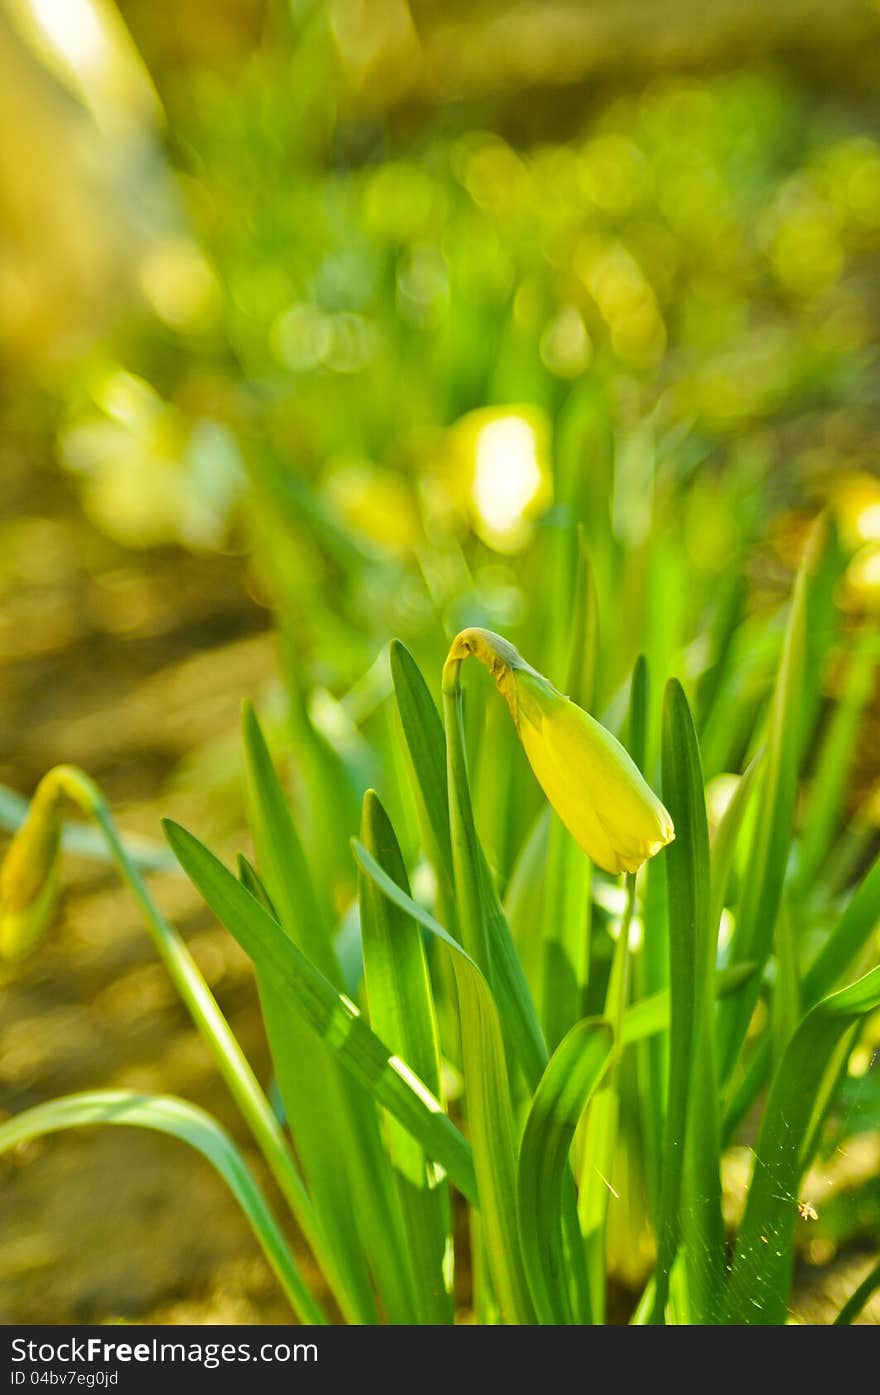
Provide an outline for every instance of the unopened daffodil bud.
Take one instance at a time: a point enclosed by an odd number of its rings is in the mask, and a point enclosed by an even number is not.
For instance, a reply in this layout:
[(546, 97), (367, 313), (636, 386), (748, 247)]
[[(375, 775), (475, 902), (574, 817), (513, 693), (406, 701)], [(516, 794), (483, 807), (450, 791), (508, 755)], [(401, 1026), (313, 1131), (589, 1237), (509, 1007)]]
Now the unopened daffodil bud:
[(508, 706), (530, 764), (550, 803), (577, 842), (595, 864), (610, 873), (633, 872), (675, 838), (671, 817), (622, 745), (605, 728), (531, 667), (508, 641), (485, 629), (472, 628), (462, 631), (453, 642), (444, 672), (444, 687), (448, 691), (457, 680), (458, 665), (465, 657), (474, 656), (490, 670)]
[(0, 959), (11, 960), (22, 958), (34, 949), (50, 925), (57, 901), (61, 828), (61, 808), (65, 794), (62, 780), (54, 770), (43, 779), (35, 794), (25, 819), (11, 841), (0, 869)]

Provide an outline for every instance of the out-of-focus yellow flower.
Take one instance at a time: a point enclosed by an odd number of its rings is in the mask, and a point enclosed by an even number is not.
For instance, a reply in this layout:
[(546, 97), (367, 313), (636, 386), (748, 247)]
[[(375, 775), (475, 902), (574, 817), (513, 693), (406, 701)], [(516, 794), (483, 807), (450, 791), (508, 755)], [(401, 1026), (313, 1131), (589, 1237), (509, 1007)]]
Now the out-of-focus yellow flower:
[(730, 773), (719, 773), (707, 783), (705, 793), (707, 813), (710, 834), (714, 835), (722, 821), (735, 795), (741, 781), (741, 775)]
[(186, 237), (176, 236), (159, 241), (147, 251), (139, 270), (140, 285), (156, 313), (165, 324), (184, 333), (201, 331), (212, 326), (218, 313), (221, 293), (218, 282), (200, 249)]
[(322, 485), (322, 494), (333, 511), (347, 527), (383, 548), (398, 552), (416, 546), (423, 536), (417, 505), (406, 480), (394, 471), (376, 466), (369, 461), (337, 460), (330, 465)]
[(859, 550), (851, 560), (844, 576), (844, 586), (843, 599), (845, 605), (875, 611), (880, 609), (880, 544), (869, 544)]
[(82, 477), (84, 507), (100, 528), (128, 547), (147, 547), (174, 541), (200, 551), (222, 546), (244, 479), (244, 470), (235, 436), (221, 421), (207, 417), (195, 418), (178, 406), (162, 399), (150, 383), (116, 367), (96, 377), (91, 389), (95, 404), (80, 411), (62, 430), (59, 443), (62, 462), (73, 473)]
[(497, 552), (514, 553), (525, 547), (532, 535), (532, 522), (552, 504), (552, 474), (550, 466), (550, 422), (544, 410), (529, 404), (473, 410), (454, 424), (448, 435), (452, 468), (450, 486), (453, 496), (459, 499), (481, 539)]
[(834, 480), (830, 493), (833, 507), (842, 538), (848, 548), (854, 549), (866, 543), (880, 543), (880, 478), (865, 471), (858, 470), (846, 472)]
[(794, 181), (784, 192), (778, 216), (778, 222), (771, 254), (777, 276), (785, 288), (798, 295), (813, 298), (827, 290), (838, 280), (844, 265), (844, 252), (833, 210), (810, 190)]
[(859, 808), (856, 818), (859, 823), (868, 823), (880, 828), (880, 783), (877, 783), (865, 798)]
[(602, 726), (529, 665), (510, 643), (488, 630), (473, 628), (461, 631), (450, 648), (444, 682), (447, 688), (458, 662), (471, 655), (488, 667), (508, 704), (516, 728), (532, 768), (547, 797), (569, 831), (593, 862), (610, 873), (633, 872), (675, 838), (672, 819), (621, 744)]
[(12, 839), (0, 870), (0, 959), (11, 960), (22, 958), (35, 948), (50, 925), (57, 898), (61, 824), (60, 808), (64, 797), (63, 785), (53, 770), (39, 785), (25, 820)]

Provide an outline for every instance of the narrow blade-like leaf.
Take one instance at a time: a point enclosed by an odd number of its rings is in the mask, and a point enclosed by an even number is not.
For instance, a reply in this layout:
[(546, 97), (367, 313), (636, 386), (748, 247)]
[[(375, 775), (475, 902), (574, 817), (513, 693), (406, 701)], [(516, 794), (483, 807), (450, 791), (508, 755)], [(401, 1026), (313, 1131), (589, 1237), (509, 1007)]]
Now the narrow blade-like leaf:
[(864, 636), (850, 659), (850, 668), (841, 698), (832, 715), (821, 743), (803, 817), (803, 834), (799, 846), (796, 884), (799, 892), (808, 887), (820, 868), (841, 822), (841, 810), (863, 712), (874, 688), (880, 649), (877, 636), (872, 629)]
[[(534, 1085), (546, 1064), (547, 1053), (530, 990), (475, 829), (463, 753), (463, 741), (457, 714), (452, 748), (447, 754), (447, 739), (427, 685), (410, 653), (398, 640), (392, 644), (391, 663), (396, 698), (428, 829), (428, 839), (438, 875), (438, 900), (441, 911), (455, 921), (449, 930), (457, 940), (465, 928), (460, 921), (461, 905), (457, 893), (449, 810), (455, 809), (459, 843), (469, 827), (467, 863), (473, 867), (470, 878), (474, 904), (469, 913), (477, 934), (485, 940), (485, 969), (492, 977), (506, 1034), (512, 1043), (528, 1080)], [(449, 789), (449, 769), (457, 769), (454, 798)], [(482, 963), (483, 949), (472, 957)], [(491, 968), (488, 955), (492, 946)]]
[(825, 1076), (836, 1049), (860, 1018), (880, 1007), (880, 967), (848, 987), (822, 1000), (806, 1015), (786, 1049), (772, 1085), (755, 1149), (755, 1164), (745, 1212), (737, 1242), (727, 1295), (725, 1321), (734, 1324), (782, 1324), (785, 1320), (792, 1265), (799, 1182), (804, 1164), (804, 1148)]
[[(754, 961), (763, 965), (769, 957), (785, 874), (793, 820), (802, 725), (801, 718), (805, 660), (807, 586), (805, 565), (797, 576), (770, 713), (768, 736), (760, 781), (760, 799), (730, 957), (731, 962)], [(719, 1027), (721, 1081), (729, 1080), (740, 1051), (759, 992), (760, 980), (756, 978), (744, 992), (722, 1006)]]
[(247, 1218), (255, 1236), (300, 1321), (311, 1324), (326, 1324), (327, 1318), (309, 1290), (290, 1249), (242, 1155), (214, 1119), (199, 1108), (175, 1097), (144, 1095), (122, 1090), (99, 1090), (60, 1097), (34, 1107), (0, 1124), (0, 1153), (47, 1134), (89, 1125), (110, 1124), (143, 1128), (162, 1133), (189, 1144), (213, 1166), (226, 1183)]
[[(413, 1068), (435, 1096), (440, 1094), (440, 1065), (437, 1026), (425, 954), (420, 929), (361, 873), (359, 892), (366, 992), (372, 1028)], [(388, 1136), (406, 1232), (419, 1322), (431, 1324), (452, 1322), (451, 1296), (444, 1278), (444, 1260), (449, 1240), (450, 1215), (447, 1187), (419, 1144), (393, 1119), (389, 1121)], [(366, 792), (361, 830), (364, 844), (402, 890), (409, 891), (406, 871), (394, 830), (374, 791)]]
[[(847, 971), (852, 971), (861, 953), (880, 921), (880, 858), (878, 858), (851, 898), (840, 919), (804, 976), (801, 991), (803, 1005), (808, 1008), (833, 990)], [(769, 1074), (773, 1059), (771, 1042), (766, 1036), (757, 1045), (725, 1114), (722, 1137), (724, 1142), (728, 1142), (753, 1103)]]
[(869, 871), (853, 894), (840, 919), (804, 976), (803, 992), (805, 1002), (809, 1007), (822, 996), (830, 992), (854, 963), (880, 922), (880, 857), (877, 857)]
[(571, 1028), (554, 1052), (532, 1100), (523, 1135), (517, 1175), (517, 1198), (524, 1262), (539, 1323), (563, 1323), (571, 1321), (563, 1237), (563, 1202), (569, 1153), (577, 1124), (609, 1061), (613, 1038), (611, 1025), (600, 1019), (585, 1019)]
[(715, 942), (710, 929), (710, 871), (708, 833), (702, 775), (695, 728), (683, 690), (677, 680), (669, 680), (664, 701), (662, 757), (663, 793), (677, 833), (666, 854), (670, 967), (670, 1055), (654, 1320), (661, 1320), (672, 1267), (680, 1239), (684, 1241), (687, 1277), (693, 1320), (706, 1323), (716, 1319), (722, 1279), (724, 1232), (721, 1211), (719, 1124), (715, 1080), (712, 1013), (714, 998)]
[[(258, 963), (257, 976), (264, 1019), (285, 1110), (321, 1224), (330, 1241), (335, 1263), (358, 1308), (361, 1321), (375, 1321), (377, 1316), (369, 1282), (368, 1266), (374, 1270), (391, 1321), (409, 1321), (414, 1315), (406, 1274), (407, 1260), (397, 1199), (373, 1104), (363, 1096), (323, 1044), (314, 1041), (309, 1024), (290, 1014), (284, 983)], [(284, 932), (339, 991), (343, 979), (328, 928), (323, 922), (295, 824), (253, 708), (246, 703), (243, 724), (251, 818), (261, 877)], [(338, 1166), (340, 1152), (349, 1159), (345, 1170)]]
[(411, 653), (401, 641), (393, 640), (390, 647), (390, 662), (395, 698), (417, 788), (425, 835), (426, 848), (441, 882), (440, 906), (444, 909), (454, 902), (452, 856), (449, 821), (445, 738), (441, 718), (424, 678)]
[(537, 1083), (549, 1057), (535, 1007), (476, 829), (471, 799), (460, 705), (460, 690), (456, 682), (454, 689), (444, 692), (448, 770), (449, 817), (456, 902), (463, 946), (496, 992), (505, 1034), (531, 1088)]
[[(545, 1037), (551, 1051), (582, 1014), (588, 979), (591, 924), (591, 863), (559, 819), (553, 816), (550, 823), (546, 871), (544, 881), (543, 952), (541, 1018)], [(593, 707), (598, 659), (598, 607), (595, 583), (582, 527), (578, 528), (578, 561), (566, 691), (583, 708)]]
[(872, 1295), (880, 1286), (880, 1262), (872, 1268), (840, 1311), (835, 1319), (834, 1325), (848, 1325), (854, 1322)]
[[(629, 1005), (623, 1020), (622, 1041), (626, 1046), (666, 1031), (670, 1022), (670, 989), (665, 989)], [(714, 980), (714, 995), (716, 1000), (721, 1000), (736, 992), (758, 971), (755, 964), (739, 964), (716, 972)]]
[(263, 908), (208, 849), (178, 824), (166, 819), (162, 825), (176, 856), (213, 911), (254, 961), (269, 965), (285, 983), (290, 1010), (303, 1016), (317, 1036), (334, 1052), (347, 1071), (422, 1144), (427, 1155), (443, 1166), (449, 1177), (467, 1199), (477, 1205), (477, 1192), (470, 1146), (426, 1086), (406, 1064), (371, 1031), (354, 1004), (332, 986), (283, 933)]
[(522, 1261), (517, 1223), (515, 1167), (516, 1153), (513, 1113), (499, 1015), (487, 981), (474, 960), (424, 908), (418, 906), (389, 876), (361, 843), (354, 839), (352, 845), (359, 864), (380, 891), (394, 904), (410, 914), (451, 951), (460, 1002), (464, 1075), (475, 1170), (480, 1199), (481, 1229), (486, 1245), (487, 1260), (504, 1321), (511, 1323), (531, 1322), (532, 1307)]

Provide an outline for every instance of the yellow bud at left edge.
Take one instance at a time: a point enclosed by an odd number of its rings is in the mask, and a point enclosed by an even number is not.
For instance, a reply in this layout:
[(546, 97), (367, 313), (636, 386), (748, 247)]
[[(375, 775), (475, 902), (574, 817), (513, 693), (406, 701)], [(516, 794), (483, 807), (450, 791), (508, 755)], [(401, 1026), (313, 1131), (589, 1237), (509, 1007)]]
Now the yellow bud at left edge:
[(0, 958), (11, 961), (22, 958), (34, 949), (50, 926), (57, 899), (61, 827), (61, 807), (64, 797), (63, 783), (53, 770), (39, 785), (24, 822), (11, 841), (0, 869)]

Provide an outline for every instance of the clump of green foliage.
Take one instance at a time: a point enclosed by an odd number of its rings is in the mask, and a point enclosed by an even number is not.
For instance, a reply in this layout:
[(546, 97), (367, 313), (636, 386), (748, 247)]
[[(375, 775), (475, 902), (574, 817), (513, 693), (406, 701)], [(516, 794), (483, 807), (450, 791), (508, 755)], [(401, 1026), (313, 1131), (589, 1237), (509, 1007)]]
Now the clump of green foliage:
[[(519, 146), (494, 129), (464, 130), (446, 113), (411, 137), (391, 119), (349, 117), (324, 5), (298, 24), (279, 17), (235, 76), (193, 70), (163, 93), (201, 283), (213, 288), (202, 317), (134, 314), (69, 383), (58, 441), (95, 518), (126, 541), (215, 545), (236, 517), (282, 635), (284, 694), (265, 729), (247, 712), (244, 739), (253, 849), (232, 872), (186, 830), (168, 825), (173, 852), (215, 913), (253, 959), (281, 1108), (270, 1105), (180, 937), (162, 916), (95, 786), (78, 771), (51, 772), (1, 884), (3, 954), (36, 944), (53, 907), (62, 798), (86, 809), (139, 901), (166, 967), (206, 1040), (327, 1287), (313, 1290), (239, 1151), (204, 1113), (181, 1101), (101, 1091), (46, 1103), (0, 1126), (0, 1146), (87, 1121), (160, 1128), (201, 1149), (231, 1185), (301, 1321), (444, 1323), (465, 1304), (480, 1322), (604, 1322), (611, 1278), (626, 1270), (637, 1322), (783, 1322), (789, 1309), (802, 1179), (864, 1082), (846, 1074), (853, 1047), (880, 1002), (875, 933), (880, 903), (876, 833), (855, 757), (876, 678), (877, 486), (863, 475), (872, 266), (880, 244), (880, 151), (874, 138), (773, 73), (665, 80), (611, 103), (569, 138)], [(591, 863), (541, 797), (503, 708), (479, 674), (436, 700), (449, 639), (468, 625), (503, 630), (539, 670), (617, 735), (671, 814), (677, 837), (624, 885)], [(475, 506), (473, 415), (529, 427), (542, 493), (515, 541), (502, 547)], [(721, 1190), (731, 1143), (746, 1139), (754, 1157), (737, 1215), (724, 1214)], [(804, 547), (808, 522), (831, 494), (832, 514)], [(870, 1279), (840, 1313), (848, 1321), (870, 1294)]]
[[(446, 682), (442, 720), (424, 676), (405, 645), (391, 645), (394, 718), (385, 775), (398, 829), (376, 791), (365, 791), (359, 830), (333, 822), (340, 849), (349, 841), (358, 876), (356, 937), (339, 934), (305, 823), (289, 804), (254, 711), (245, 711), (244, 738), (255, 859), (240, 858), (237, 875), (177, 823), (165, 827), (173, 851), (214, 912), (252, 958), (285, 1121), (276, 1119), (183, 944), (157, 911), (93, 784), (64, 767), (62, 789), (94, 815), (140, 900), (162, 956), (216, 1059), (347, 1322), (442, 1323), (455, 1320), (455, 1261), (469, 1271), (478, 1322), (602, 1323), (615, 1241), (608, 1213), (619, 1203), (651, 1229), (654, 1258), (634, 1322), (783, 1323), (789, 1306), (801, 1179), (820, 1145), (856, 1035), (880, 1001), (873, 935), (880, 909), (879, 867), (855, 876), (838, 829), (839, 780), (828, 775), (832, 757), (850, 763), (857, 726), (851, 693), (816, 735), (815, 673), (821, 669), (835, 620), (828, 594), (842, 564), (833, 531), (820, 523), (802, 564), (780, 633), (774, 616), (776, 671), (749, 727), (743, 769), (709, 828), (700, 737), (729, 722), (738, 703), (735, 626), (722, 614), (692, 702), (676, 677), (654, 698), (643, 658), (604, 719), (619, 728), (633, 760), (660, 788), (676, 837), (622, 887), (594, 866), (534, 790), (524, 824), (517, 789), (533, 783), (485, 684)], [(210, 1119), (182, 1102), (112, 1092), (67, 1097), (35, 1108), (1, 1126), (0, 1147), (78, 1122), (118, 1122), (165, 1129), (201, 1149), (227, 1175), (301, 1321), (328, 1320), (242, 1158)], [(575, 582), (555, 621), (569, 641), (569, 687), (589, 704), (600, 652), (592, 570), (575, 534)], [(721, 1204), (722, 1156), (739, 1123), (758, 1107), (752, 1176), (738, 1230), (729, 1247)], [(851, 684), (863, 693), (865, 664), (877, 660), (874, 635), (846, 644)], [(505, 829), (512, 870), (503, 876), (488, 853), (482, 827)], [(335, 784), (326, 746), (310, 752), (324, 767), (312, 789), (332, 802)], [(35, 844), (33, 821), (59, 812), (42, 797), (13, 847)], [(607, 790), (583, 788), (583, 802), (600, 806)], [(452, 1224), (463, 1207), (469, 1226)]]

